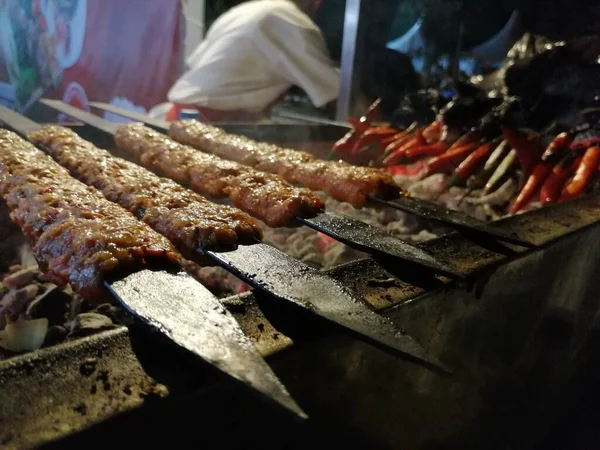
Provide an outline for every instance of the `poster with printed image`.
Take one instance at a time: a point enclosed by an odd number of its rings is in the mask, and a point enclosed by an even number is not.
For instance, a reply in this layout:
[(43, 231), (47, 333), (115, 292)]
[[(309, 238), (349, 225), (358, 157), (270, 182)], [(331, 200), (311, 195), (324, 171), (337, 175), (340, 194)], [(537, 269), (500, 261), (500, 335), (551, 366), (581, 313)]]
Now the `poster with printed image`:
[(3, 0), (0, 9), (0, 40), (7, 81), (12, 87), (12, 93), (6, 89), (5, 95), (14, 95), (12, 99), (17, 110), (24, 110), (50, 89), (56, 88), (60, 83), (64, 70), (77, 62), (83, 45), (86, 26), (86, 18), (87, 0)]
[[(40, 97), (60, 99), (80, 108), (89, 110), (89, 101), (113, 103), (137, 111), (147, 111), (155, 105), (165, 101), (168, 90), (182, 71), (183, 51), (180, 2), (169, 0), (105, 0), (99, 1), (77, 0), (0, 0), (0, 103), (27, 114), (32, 113), (38, 121), (67, 120), (36, 103)], [(111, 115), (109, 119), (120, 120)]]

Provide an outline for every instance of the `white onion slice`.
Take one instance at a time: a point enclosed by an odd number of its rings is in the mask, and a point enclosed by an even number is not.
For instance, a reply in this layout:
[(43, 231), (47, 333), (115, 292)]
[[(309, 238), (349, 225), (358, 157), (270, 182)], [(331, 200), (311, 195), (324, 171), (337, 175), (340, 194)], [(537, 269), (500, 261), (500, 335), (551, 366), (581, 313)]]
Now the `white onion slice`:
[(38, 349), (42, 346), (48, 330), (49, 324), (46, 318), (13, 322), (6, 325), (5, 330), (0, 331), (0, 346), (7, 350), (16, 352), (27, 351), (32, 351)]

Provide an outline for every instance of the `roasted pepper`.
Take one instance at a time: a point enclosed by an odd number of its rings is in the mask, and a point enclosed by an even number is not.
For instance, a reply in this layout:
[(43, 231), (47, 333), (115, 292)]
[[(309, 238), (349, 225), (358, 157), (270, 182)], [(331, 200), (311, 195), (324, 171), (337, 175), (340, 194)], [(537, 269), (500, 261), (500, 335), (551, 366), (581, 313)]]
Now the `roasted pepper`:
[(510, 168), (518, 159), (517, 152), (515, 149), (511, 149), (494, 172), (490, 178), (487, 182), (484, 188), (484, 195), (489, 194), (505, 176)]
[(406, 152), (405, 157), (409, 159), (416, 159), (425, 156), (439, 156), (447, 151), (447, 146), (442, 143), (436, 143), (438, 144), (419, 145), (409, 148)]
[(432, 144), (437, 142), (440, 140), (442, 133), (442, 124), (438, 121), (434, 121), (423, 130), (422, 134), (428, 144)]
[(552, 165), (556, 163), (556, 159), (561, 156), (563, 152), (568, 151), (568, 147), (572, 141), (572, 137), (567, 133), (561, 133), (553, 139), (544, 152), (541, 158), (541, 162), (536, 166), (527, 180), (518, 196), (510, 208), (509, 213), (514, 214), (521, 210), (533, 197), (538, 188), (540, 188), (552, 171)]
[(559, 201), (565, 201), (579, 196), (584, 192), (600, 163), (600, 147), (596, 146), (592, 146), (586, 150), (579, 165), (577, 166), (575, 174), (573, 178), (564, 189), (560, 198)]
[(525, 178), (526, 178), (530, 175), (537, 163), (540, 157), (540, 149), (538, 143), (527, 138), (528, 137), (508, 127), (502, 126), (503, 137), (508, 141), (509, 145), (516, 151), (517, 158)]
[(460, 182), (466, 182), (470, 176), (474, 174), (478, 167), (484, 164), (486, 158), (490, 153), (492, 148), (492, 144), (488, 143), (480, 146), (468, 156), (465, 160), (461, 162), (452, 175), (445, 184), (444, 191)]
[(377, 116), (382, 101), (381, 98), (377, 98), (370, 106), (367, 110), (365, 114), (361, 117), (360, 121), (362, 122), (366, 122), (370, 124), (374, 121)]
[(573, 137), (568, 133), (564, 132), (557, 135), (548, 146), (542, 155), (541, 160), (544, 163), (556, 164), (561, 157), (568, 151), (569, 147), (573, 140)]
[(409, 135), (411, 133), (407, 131), (401, 131), (403, 132), (398, 132), (395, 134), (391, 136), (384, 137), (382, 140), (382, 145), (383, 145), (385, 149), (388, 145), (393, 143), (393, 142), (405, 137)]
[(376, 143), (380, 143), (383, 137), (387, 137), (395, 134), (398, 130), (385, 126), (379, 127), (373, 127), (367, 130), (359, 137), (355, 141), (351, 151), (352, 154), (355, 154), (365, 147), (369, 146)]
[[(386, 165), (392, 165), (397, 163), (401, 161), (404, 157), (406, 152), (411, 148), (421, 146), (425, 144), (425, 141), (420, 130), (416, 130), (411, 138), (401, 140), (399, 144), (395, 147), (391, 147), (389, 153), (382, 162)], [(388, 146), (385, 153), (388, 153)]]
[(565, 184), (575, 171), (575, 168), (578, 167), (582, 158), (577, 156), (573, 153), (569, 153), (558, 163), (553, 167), (552, 171), (544, 183), (540, 191), (540, 202), (544, 203), (555, 202), (560, 198), (563, 188)]
[(469, 131), (461, 136), (451, 145), (450, 144), (449, 150), (452, 150), (456, 148), (462, 147), (469, 144), (474, 144), (480, 139), (480, 133), (474, 128)]
[(338, 153), (345, 154), (350, 153), (359, 135), (355, 132), (357, 131), (353, 129), (349, 131), (333, 145), (332, 150)]
[(469, 144), (449, 150), (447, 152), (428, 161), (426, 165), (426, 174), (429, 175), (454, 169), (459, 164), (471, 153), (477, 148), (476, 144)]
[(358, 119), (351, 117), (347, 119), (349, 123), (352, 127), (357, 133), (361, 134), (365, 132), (371, 128), (371, 124), (368, 122), (360, 120), (362, 119)]
[(485, 163), (482, 171), (468, 181), (468, 186), (472, 189), (476, 189), (484, 187), (487, 182), (510, 149), (506, 141), (504, 140), (493, 150)]

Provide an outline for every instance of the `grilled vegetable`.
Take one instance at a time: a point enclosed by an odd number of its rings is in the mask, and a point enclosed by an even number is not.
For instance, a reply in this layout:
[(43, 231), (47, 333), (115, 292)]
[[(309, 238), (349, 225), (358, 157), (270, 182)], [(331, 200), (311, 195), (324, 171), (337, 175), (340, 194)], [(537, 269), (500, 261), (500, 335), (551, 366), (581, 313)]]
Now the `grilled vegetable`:
[(441, 142), (436, 144), (432, 144), (416, 146), (408, 149), (406, 152), (405, 157), (409, 159), (415, 159), (426, 156), (439, 156), (447, 151), (447, 146)]
[(402, 160), (408, 150), (418, 146), (421, 146), (425, 144), (425, 141), (420, 131), (416, 131), (414, 137), (413, 137), (403, 142), (398, 148), (394, 150), (384, 159), (383, 163), (386, 165), (391, 165), (396, 164)]
[(536, 165), (541, 153), (538, 143), (529, 139), (524, 135), (508, 127), (502, 126), (503, 137), (508, 141), (509, 145), (516, 151), (517, 159), (525, 177), (528, 177), (531, 173)]
[(442, 124), (438, 121), (434, 121), (423, 130), (423, 136), (428, 144), (432, 144), (437, 142), (440, 140), (442, 133)]
[(548, 146), (541, 158), (541, 162), (536, 166), (526, 182), (523, 188), (509, 210), (510, 214), (514, 214), (521, 210), (533, 197), (538, 188), (540, 188), (552, 171), (552, 164), (556, 162), (556, 159), (568, 151), (568, 147), (572, 141), (572, 137), (567, 133), (559, 133)]
[(444, 190), (446, 190), (460, 182), (466, 182), (484, 162), (486, 157), (491, 153), (492, 145), (488, 143), (480, 146), (467, 157), (456, 169), (454, 173), (445, 184)]
[(574, 176), (570, 183), (565, 187), (559, 200), (562, 202), (579, 196), (584, 192), (600, 163), (600, 147), (594, 146), (587, 149), (581, 160), (581, 163), (578, 165)]
[(445, 153), (429, 161), (426, 166), (426, 171), (427, 175), (438, 173), (453, 169), (459, 164), (471, 153), (475, 150), (477, 144), (468, 144), (466, 145), (449, 150)]
[(397, 130), (394, 129), (387, 126), (382, 126), (380, 127), (374, 127), (367, 130), (359, 137), (355, 141), (351, 151), (352, 154), (356, 154), (362, 149), (376, 143), (381, 143), (382, 137), (388, 137), (397, 133)]
[(517, 152), (515, 149), (511, 149), (494, 172), (486, 184), (484, 190), (484, 195), (489, 194), (498, 184), (504, 177), (513, 164), (517, 161)]
[(558, 200), (565, 184), (575, 171), (575, 169), (579, 164), (582, 158), (577, 156), (573, 153), (569, 153), (565, 158), (555, 165), (551, 173), (546, 180), (543, 185), (540, 192), (540, 201), (543, 203), (554, 202)]

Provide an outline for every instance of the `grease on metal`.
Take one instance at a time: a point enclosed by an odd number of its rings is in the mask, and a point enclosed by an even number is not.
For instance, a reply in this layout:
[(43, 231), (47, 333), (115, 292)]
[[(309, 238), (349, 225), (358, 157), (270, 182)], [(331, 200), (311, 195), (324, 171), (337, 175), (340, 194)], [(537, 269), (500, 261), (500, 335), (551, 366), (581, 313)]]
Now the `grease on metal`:
[(233, 317), (212, 293), (185, 273), (173, 274), (163, 271), (142, 270), (110, 284), (109, 288), (116, 294), (125, 307), (142, 320), (159, 330), (180, 346), (194, 353), (217, 368), (265, 395), (300, 417), (307, 417), (259, 354), (253, 344), (245, 335)]

